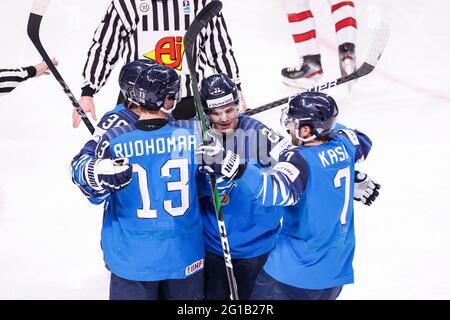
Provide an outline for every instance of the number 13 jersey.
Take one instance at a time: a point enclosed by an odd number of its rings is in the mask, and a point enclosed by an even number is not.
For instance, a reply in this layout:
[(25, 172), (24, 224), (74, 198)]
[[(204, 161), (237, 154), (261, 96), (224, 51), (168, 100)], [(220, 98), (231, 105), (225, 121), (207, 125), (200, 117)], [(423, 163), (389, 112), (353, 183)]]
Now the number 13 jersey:
[(204, 249), (200, 214), (198, 202), (196, 177), (199, 166), (194, 162), (195, 147), (200, 140), (193, 129), (174, 127), (161, 118), (151, 120), (140, 120), (135, 124), (111, 129), (105, 133), (96, 150), (96, 156), (100, 158), (126, 157), (133, 168), (133, 178), (126, 188), (111, 194), (110, 200), (106, 205), (106, 213), (102, 231), (102, 246), (105, 261), (113, 273), (126, 279), (141, 281), (155, 281), (167, 279), (182, 279), (203, 268)]

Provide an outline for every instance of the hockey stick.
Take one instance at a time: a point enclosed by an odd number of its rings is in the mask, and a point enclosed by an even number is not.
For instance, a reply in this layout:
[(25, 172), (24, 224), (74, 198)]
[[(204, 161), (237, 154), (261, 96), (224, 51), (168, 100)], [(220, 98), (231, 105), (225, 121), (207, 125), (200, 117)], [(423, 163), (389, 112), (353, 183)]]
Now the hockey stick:
[[(208, 145), (207, 126), (205, 116), (201, 102), (193, 55), (197, 37), (203, 28), (207, 26), (214, 17), (220, 12), (223, 4), (219, 1), (212, 1), (201, 10), (190, 25), (184, 37), (184, 44), (189, 71), (192, 82), (192, 86), (197, 116), (200, 124), (203, 143)], [(221, 202), (216, 184), (216, 177), (209, 174), (214, 202), (214, 206), (218, 223), (220, 234), (228, 281), (230, 292), (230, 296), (231, 300), (238, 300), (237, 284), (234, 274), (229, 245), (221, 206)]]
[[(315, 91), (317, 92), (331, 88), (364, 76), (372, 72), (381, 56), (385, 47), (386, 46), (389, 34), (389, 30), (387, 26), (382, 26), (374, 32), (373, 38), (369, 52), (368, 58), (366, 60), (357, 70), (350, 74), (318, 86), (313, 87), (305, 91)], [(298, 92), (297, 94), (280, 99), (258, 107), (251, 109), (243, 114), (250, 116), (276, 107), (287, 103), (289, 99), (299, 94)]]
[(47, 65), (58, 82), (59, 82), (67, 96), (68, 96), (77, 112), (91, 133), (92, 135), (95, 130), (92, 124), (65, 82), (46, 52), (41, 43), (39, 34), (41, 21), (44, 14), (48, 6), (49, 0), (34, 0), (32, 6), (28, 22), (27, 28), (27, 32), (30, 39), (40, 54)]

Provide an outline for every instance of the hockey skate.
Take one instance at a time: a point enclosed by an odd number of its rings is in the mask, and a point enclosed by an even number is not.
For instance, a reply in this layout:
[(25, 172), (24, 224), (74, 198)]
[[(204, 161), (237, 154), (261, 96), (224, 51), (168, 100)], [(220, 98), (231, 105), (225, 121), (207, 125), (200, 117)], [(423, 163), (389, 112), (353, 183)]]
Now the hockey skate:
[(301, 62), (298, 66), (291, 68), (292, 67), (283, 68), (281, 71), (282, 78), (282, 82), (287, 85), (292, 87), (299, 88), (308, 89), (316, 84), (318, 80), (322, 77), (323, 73), (322, 67), (321, 65), (320, 54), (316, 55), (312, 55), (304, 56)]

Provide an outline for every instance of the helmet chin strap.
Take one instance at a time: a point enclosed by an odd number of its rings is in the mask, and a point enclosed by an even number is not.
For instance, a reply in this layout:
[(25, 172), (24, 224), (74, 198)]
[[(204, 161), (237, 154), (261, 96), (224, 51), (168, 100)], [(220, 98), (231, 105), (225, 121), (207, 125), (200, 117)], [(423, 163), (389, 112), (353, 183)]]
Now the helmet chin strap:
[(164, 107), (159, 110), (167, 114), (171, 114), (175, 108), (175, 106), (170, 109), (165, 109)]
[(175, 100), (173, 106), (173, 107), (169, 109), (164, 108), (164, 106), (161, 107), (160, 110), (165, 113), (169, 115), (170, 114), (172, 113), (176, 106), (177, 102)]
[(300, 146), (307, 142), (314, 141), (312, 140), (316, 139), (316, 135), (311, 135), (310, 137), (306, 138), (301, 138), (299, 135), (299, 131), (301, 130), (297, 129), (296, 130), (296, 137), (298, 140), (298, 141), (297, 145)]

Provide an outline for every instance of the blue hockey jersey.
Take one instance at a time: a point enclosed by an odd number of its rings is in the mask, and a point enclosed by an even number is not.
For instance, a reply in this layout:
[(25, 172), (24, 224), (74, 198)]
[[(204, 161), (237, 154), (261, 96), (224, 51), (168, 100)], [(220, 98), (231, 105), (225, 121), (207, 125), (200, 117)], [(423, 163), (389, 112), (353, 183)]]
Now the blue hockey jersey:
[(352, 263), (355, 247), (353, 204), (354, 163), (365, 159), (371, 148), (371, 140), (363, 134), (355, 130), (344, 129), (329, 141), (321, 145), (295, 148), (282, 155), (280, 163), (270, 172), (262, 172), (250, 166), (240, 180), (244, 180), (251, 190), (264, 205), (283, 205), (283, 226), (275, 247), (270, 253), (264, 269), (270, 276), (281, 282), (298, 288), (321, 289), (347, 284), (353, 282), (353, 272)]
[(127, 157), (133, 168), (133, 179), (127, 187), (117, 192), (112, 193), (106, 207), (101, 241), (105, 262), (113, 273), (125, 279), (141, 281), (152, 281), (184, 278), (203, 268), (204, 249), (201, 220), (198, 202), (196, 178), (198, 167), (194, 160), (195, 149), (199, 140), (192, 129), (175, 127), (167, 124), (155, 130), (140, 126), (145, 122), (140, 121), (124, 127), (117, 127), (107, 131), (99, 142), (95, 154), (97, 158)]
[[(250, 195), (241, 187), (240, 180), (226, 181), (217, 177), (218, 190), (221, 197), (221, 205), (228, 237), (232, 259), (247, 259), (261, 255), (272, 249), (280, 228), (281, 208), (275, 206), (271, 207), (263, 206), (257, 201), (254, 196)], [(241, 114), (237, 127), (232, 134), (228, 135), (223, 142), (225, 148), (239, 154), (242, 162), (251, 164), (258, 168), (268, 168), (275, 162), (273, 158), (277, 158), (277, 154), (288, 145), (287, 140), (257, 120)], [(208, 176), (203, 176), (200, 201), (202, 210), (205, 244), (206, 250), (218, 255), (223, 255), (220, 235), (216, 215), (211, 196), (209, 180)]]
[(123, 104), (118, 104), (114, 109), (106, 113), (100, 120), (93, 135), (92, 139), (88, 141), (80, 151), (73, 159), (71, 163), (71, 169), (72, 181), (79, 187), (82, 192), (89, 200), (92, 204), (101, 204), (110, 194), (104, 190), (102, 191), (97, 191), (90, 187), (84, 179), (84, 170), (87, 163), (94, 158), (95, 150), (100, 139), (107, 130), (119, 126), (125, 126), (131, 123), (135, 123), (138, 119), (138, 115), (132, 111)]

